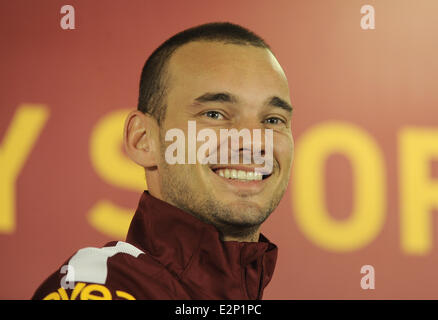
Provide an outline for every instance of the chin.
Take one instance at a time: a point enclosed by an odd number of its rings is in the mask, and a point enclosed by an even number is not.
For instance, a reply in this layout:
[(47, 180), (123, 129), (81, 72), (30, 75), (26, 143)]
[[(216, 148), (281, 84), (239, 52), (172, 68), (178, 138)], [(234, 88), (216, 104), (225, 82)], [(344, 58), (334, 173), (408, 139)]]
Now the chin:
[(267, 212), (268, 210), (262, 208), (257, 204), (251, 201), (242, 200), (239, 200), (226, 204), (227, 210), (217, 217), (223, 222), (230, 225), (246, 227), (251, 226), (256, 226), (261, 224), (269, 216), (270, 212)]

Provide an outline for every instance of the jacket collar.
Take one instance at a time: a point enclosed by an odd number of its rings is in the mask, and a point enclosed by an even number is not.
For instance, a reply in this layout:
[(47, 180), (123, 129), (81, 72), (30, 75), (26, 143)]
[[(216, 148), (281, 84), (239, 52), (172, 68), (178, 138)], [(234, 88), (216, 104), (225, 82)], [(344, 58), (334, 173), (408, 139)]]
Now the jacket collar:
[(185, 285), (191, 297), (195, 299), (261, 299), (264, 289), (271, 279), (275, 266), (278, 251), (277, 247), (261, 234), (258, 242), (221, 241), (216, 228), (173, 206), (152, 196), (146, 190), (142, 196), (128, 232), (127, 241), (143, 249), (172, 273)]

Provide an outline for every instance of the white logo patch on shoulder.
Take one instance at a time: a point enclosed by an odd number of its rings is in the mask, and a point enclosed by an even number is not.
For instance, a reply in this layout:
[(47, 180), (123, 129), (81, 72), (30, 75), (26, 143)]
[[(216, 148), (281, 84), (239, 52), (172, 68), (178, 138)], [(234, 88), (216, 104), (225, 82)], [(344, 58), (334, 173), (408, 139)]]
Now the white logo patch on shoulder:
[(128, 243), (120, 241), (114, 246), (101, 248), (89, 247), (78, 250), (76, 254), (69, 260), (68, 265), (69, 266), (66, 280), (75, 282), (80, 281), (101, 284), (105, 284), (108, 272), (107, 263), (108, 258), (113, 256), (118, 253), (125, 253), (137, 258), (139, 255), (144, 253), (143, 251)]

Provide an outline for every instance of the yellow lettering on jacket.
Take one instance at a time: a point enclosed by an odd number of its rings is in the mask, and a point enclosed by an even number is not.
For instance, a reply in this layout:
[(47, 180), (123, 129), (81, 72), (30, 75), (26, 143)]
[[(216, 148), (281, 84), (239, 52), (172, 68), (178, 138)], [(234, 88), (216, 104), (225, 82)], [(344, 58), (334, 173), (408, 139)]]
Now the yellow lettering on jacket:
[[(97, 284), (86, 284), (79, 281), (71, 293), (70, 297), (65, 289), (61, 287), (57, 289), (57, 291), (50, 293), (43, 298), (43, 300), (75, 300), (79, 296), (79, 300), (112, 300), (113, 296), (108, 288), (103, 285)], [(124, 291), (116, 290), (114, 295), (120, 298), (128, 300), (136, 300), (134, 296)]]

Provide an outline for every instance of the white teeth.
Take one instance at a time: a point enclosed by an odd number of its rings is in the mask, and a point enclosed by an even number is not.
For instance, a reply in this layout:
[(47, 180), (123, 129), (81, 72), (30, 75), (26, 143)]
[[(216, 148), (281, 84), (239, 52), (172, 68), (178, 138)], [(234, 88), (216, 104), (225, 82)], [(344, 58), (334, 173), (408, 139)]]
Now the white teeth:
[(244, 181), (261, 180), (262, 180), (263, 176), (261, 173), (251, 171), (247, 171), (231, 169), (218, 169), (220, 170), (216, 170), (216, 173), (223, 177), (227, 178), (228, 179), (235, 179)]
[(247, 173), (245, 171), (239, 170), (237, 172), (237, 178), (240, 180), (246, 180), (247, 178)]

